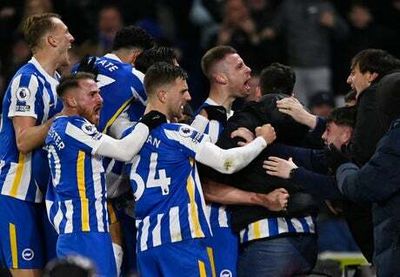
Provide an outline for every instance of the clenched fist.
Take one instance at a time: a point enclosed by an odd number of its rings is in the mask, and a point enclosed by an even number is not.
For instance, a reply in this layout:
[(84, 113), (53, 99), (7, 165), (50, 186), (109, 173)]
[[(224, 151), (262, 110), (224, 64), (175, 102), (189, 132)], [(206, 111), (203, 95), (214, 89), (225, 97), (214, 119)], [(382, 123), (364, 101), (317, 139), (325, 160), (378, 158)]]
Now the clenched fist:
[(255, 131), (257, 137), (260, 136), (264, 138), (268, 144), (271, 144), (276, 138), (276, 134), (274, 129), (271, 124), (265, 124), (261, 126), (256, 128)]

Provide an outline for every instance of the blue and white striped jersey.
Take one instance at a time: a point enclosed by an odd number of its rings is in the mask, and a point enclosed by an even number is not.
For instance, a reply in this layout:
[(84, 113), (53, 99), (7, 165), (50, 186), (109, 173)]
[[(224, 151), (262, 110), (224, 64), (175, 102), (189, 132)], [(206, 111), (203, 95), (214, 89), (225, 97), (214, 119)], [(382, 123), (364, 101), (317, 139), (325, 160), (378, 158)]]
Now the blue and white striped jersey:
[(32, 202), (42, 202), (42, 194), (46, 188), (49, 174), (46, 155), (47, 155), (43, 149), (37, 149), (30, 153), (26, 154), (20, 153), (17, 148), (15, 135), (12, 118), (16, 116), (33, 117), (36, 121), (36, 125), (42, 124), (57, 113), (61, 111), (62, 107), (62, 103), (57, 99), (56, 88), (59, 82), (59, 75), (51, 76), (45, 71), (34, 57), (30, 61), (18, 70), (11, 81), (5, 93), (3, 101), (0, 129), (0, 188), (1, 194), (13, 197), (22, 200)]
[[(132, 65), (123, 62), (114, 54), (107, 54), (104, 56), (96, 59), (96, 68), (98, 69), (99, 73), (97, 77), (98, 83), (104, 103), (100, 116), (100, 121), (98, 126), (98, 130), (104, 133), (107, 133), (108, 129), (122, 112), (127, 109), (130, 121), (137, 121), (143, 115), (147, 99), (143, 84), (144, 74), (137, 70)], [(133, 98), (136, 100), (132, 102)]]
[(206, 141), (210, 141), (208, 136), (198, 132), (190, 126), (183, 124), (166, 123), (152, 130), (144, 146), (128, 167), (132, 187), (135, 194), (136, 201), (135, 210), (137, 230), (137, 249), (141, 251), (164, 244), (190, 239), (209, 237), (211, 233), (205, 209), (205, 203), (195, 160), (196, 153)]
[(299, 218), (279, 217), (272, 217), (259, 220), (250, 224), (244, 229), (240, 231), (240, 243), (245, 243), (249, 241), (265, 238), (270, 238), (285, 234), (306, 233), (315, 234), (315, 218), (311, 216), (308, 216)]
[[(100, 114), (100, 118), (98, 126), (98, 130), (115, 138), (119, 138), (123, 130), (131, 126), (140, 119), (144, 112), (147, 99), (143, 84), (144, 74), (134, 68), (131, 64), (122, 62), (115, 54), (110, 53), (96, 59), (96, 67), (98, 71), (97, 82), (104, 102)], [(129, 190), (129, 184), (120, 181), (124, 179), (121, 175), (122, 163), (109, 158), (104, 158), (103, 163), (107, 176), (107, 185), (110, 193), (109, 197), (116, 197)], [(73, 71), (77, 69), (76, 65)]]
[[(230, 215), (226, 210), (226, 206), (216, 203), (211, 203), (207, 205), (208, 213), (210, 218), (210, 222), (212, 230), (216, 230), (213, 228), (226, 228), (231, 226), (230, 221)], [(210, 136), (212, 143), (216, 143), (220, 134), (222, 133), (224, 129), (223, 124), (215, 120), (210, 120), (206, 126), (204, 130), (199, 130), (197, 131), (202, 132)], [(212, 105), (214, 106), (218, 105), (216, 102), (209, 98), (207, 98), (205, 102), (198, 108), (198, 114), (202, 109), (204, 107)], [(233, 115), (233, 111), (231, 111), (227, 114), (227, 118)]]
[(99, 146), (102, 134), (98, 132), (95, 126), (81, 116), (63, 116), (55, 119), (49, 131), (46, 142), (53, 186), (49, 190), (46, 196), (46, 204), (50, 220), (59, 234), (63, 234), (77, 232), (108, 232), (108, 215), (106, 207), (106, 190), (104, 172), (102, 162), (102, 158), (94, 154)]

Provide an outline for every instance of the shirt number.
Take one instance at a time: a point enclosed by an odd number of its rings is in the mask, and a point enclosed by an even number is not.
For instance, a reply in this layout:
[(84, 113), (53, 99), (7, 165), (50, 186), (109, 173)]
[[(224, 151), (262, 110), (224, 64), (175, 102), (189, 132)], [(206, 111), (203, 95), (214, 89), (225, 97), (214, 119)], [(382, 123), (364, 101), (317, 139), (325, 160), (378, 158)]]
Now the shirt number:
[[(134, 193), (136, 202), (143, 194), (145, 187), (149, 188), (153, 188), (160, 187), (162, 195), (169, 195), (169, 186), (171, 183), (171, 178), (166, 176), (166, 172), (165, 169), (157, 169), (157, 163), (158, 153), (152, 153), (150, 157), (149, 172), (147, 180), (145, 184), (142, 177), (136, 173), (136, 170), (140, 160), (140, 156), (136, 156), (133, 162), (132, 168), (130, 174), (130, 179), (136, 182), (137, 187)], [(158, 178), (156, 178), (156, 173), (158, 174)]]

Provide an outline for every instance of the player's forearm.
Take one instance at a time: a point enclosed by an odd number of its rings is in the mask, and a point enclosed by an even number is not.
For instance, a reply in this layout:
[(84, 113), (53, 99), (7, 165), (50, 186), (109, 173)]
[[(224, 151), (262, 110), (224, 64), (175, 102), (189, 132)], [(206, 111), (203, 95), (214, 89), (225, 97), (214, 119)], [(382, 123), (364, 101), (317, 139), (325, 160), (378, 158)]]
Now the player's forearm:
[(212, 202), (219, 203), (225, 205), (256, 205), (261, 202), (257, 198), (256, 193), (252, 192), (244, 191), (234, 187), (212, 181), (207, 181), (202, 183), (205, 198), (208, 202)]
[(268, 145), (264, 138), (259, 137), (254, 140), (248, 144), (242, 147), (238, 147), (225, 150), (218, 147), (209, 142), (204, 144), (200, 151), (196, 155), (196, 160), (222, 173), (230, 174), (239, 170), (245, 167)]
[(113, 139), (109, 136), (105, 135), (101, 138), (101, 142), (98, 148), (96, 149), (95, 154), (116, 159), (117, 160), (124, 161), (126, 162), (131, 160), (140, 150), (148, 137), (149, 131), (148, 127), (142, 123), (138, 123), (130, 134), (120, 140)]
[(20, 152), (24, 154), (28, 153), (39, 147), (43, 145), (49, 129), (53, 120), (47, 120), (44, 124), (37, 126), (32, 126), (28, 127), (24, 126), (19, 126), (15, 128), (16, 136), (16, 141), (17, 147)]

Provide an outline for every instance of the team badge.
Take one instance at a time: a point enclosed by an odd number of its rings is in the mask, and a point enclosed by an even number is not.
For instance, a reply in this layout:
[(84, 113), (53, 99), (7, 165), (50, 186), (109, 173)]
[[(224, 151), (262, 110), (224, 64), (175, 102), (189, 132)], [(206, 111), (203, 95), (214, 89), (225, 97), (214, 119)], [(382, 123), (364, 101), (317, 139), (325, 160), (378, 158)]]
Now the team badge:
[(22, 257), (24, 260), (29, 261), (33, 259), (34, 257), (34, 252), (33, 250), (29, 248), (25, 248), (22, 252)]
[(221, 271), (220, 276), (221, 277), (232, 277), (232, 272), (229, 270), (227, 269), (225, 269)]
[(19, 101), (26, 101), (30, 98), (31, 94), (29, 89), (26, 87), (22, 87), (18, 88), (18, 89), (16, 93), (16, 96)]

